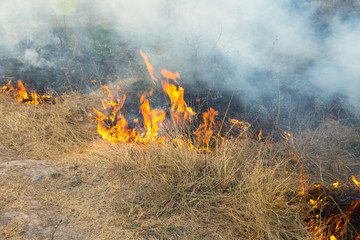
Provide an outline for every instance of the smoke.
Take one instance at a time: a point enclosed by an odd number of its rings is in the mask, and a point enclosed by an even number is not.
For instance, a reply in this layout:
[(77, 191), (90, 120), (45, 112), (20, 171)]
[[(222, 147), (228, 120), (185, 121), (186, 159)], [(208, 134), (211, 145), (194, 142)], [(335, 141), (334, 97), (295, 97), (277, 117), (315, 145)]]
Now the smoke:
[[(277, 1), (263, 0), (229, 0), (225, 1), (213, 0), (183, 1), (167, 0), (104, 0), (100, 1), (94, 0), (0, 0), (0, 58), (14, 57), (24, 64), (44, 68), (55, 68), (59, 66), (60, 56), (51, 56), (50, 50), (45, 54), (36, 52), (35, 46), (72, 44), (75, 35), (79, 45), (76, 54), (80, 55), (89, 50), (98, 57), (105, 58), (116, 52), (116, 46), (121, 42), (149, 51), (154, 65), (179, 71), (185, 81), (199, 81), (209, 86), (231, 92), (235, 89), (241, 92), (241, 97), (253, 101), (263, 96), (273, 97), (280, 91), (285, 94), (293, 93), (302, 96), (316, 95), (326, 100), (338, 93), (353, 102), (360, 102), (360, 76), (360, 27), (359, 3), (355, 1), (324, 1), (310, 0), (304, 1), (282, 0)], [(66, 41), (54, 33), (59, 28), (71, 29), (70, 37)], [(0, 65), (2, 75), (7, 69)], [(33, 43), (22, 47), (27, 40)], [(106, 30), (95, 30), (100, 27)]]

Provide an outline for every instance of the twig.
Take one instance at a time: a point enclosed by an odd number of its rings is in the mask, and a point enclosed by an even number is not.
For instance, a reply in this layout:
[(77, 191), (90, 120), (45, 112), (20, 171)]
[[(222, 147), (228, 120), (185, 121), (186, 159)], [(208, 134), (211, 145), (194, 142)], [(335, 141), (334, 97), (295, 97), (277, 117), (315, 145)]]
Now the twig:
[(57, 229), (62, 222), (62, 219), (60, 219), (60, 221), (55, 225), (54, 230), (52, 234), (50, 239), (53, 240), (54, 238), (55, 232), (56, 234)]

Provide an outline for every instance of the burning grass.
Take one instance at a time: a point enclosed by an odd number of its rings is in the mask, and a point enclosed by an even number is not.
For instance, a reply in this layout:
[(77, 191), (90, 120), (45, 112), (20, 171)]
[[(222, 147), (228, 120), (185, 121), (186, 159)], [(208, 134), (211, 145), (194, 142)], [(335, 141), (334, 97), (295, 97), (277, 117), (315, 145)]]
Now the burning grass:
[[(101, 220), (100, 229), (110, 223), (113, 228), (129, 231), (138, 238), (175, 239), (342, 239), (359, 239), (359, 224), (360, 188), (349, 183), (351, 175), (357, 174), (360, 168), (359, 155), (360, 138), (357, 129), (343, 125), (339, 121), (327, 120), (318, 128), (294, 134), (286, 132), (280, 133), (283, 139), (277, 141), (262, 135), (262, 130), (255, 132), (249, 131), (250, 124), (233, 119), (219, 123), (216, 118), (219, 112), (211, 108), (201, 114), (194, 111), (184, 100), (184, 90), (178, 83), (179, 73), (163, 69), (158, 77), (145, 54), (141, 51), (150, 75), (156, 85), (158, 81), (171, 102), (170, 117), (166, 119), (166, 112), (160, 108), (151, 109), (149, 99), (153, 91), (141, 96), (138, 107), (143, 119), (134, 119), (130, 125), (122, 111), (127, 93), (118, 87), (115, 95), (110, 86), (101, 86), (107, 96), (100, 99), (101, 103), (93, 97), (73, 93), (63, 97), (64, 101), (51, 105), (31, 105), (22, 103), (31, 103), (39, 98), (27, 96), (27, 100), (16, 98), (18, 102), (10, 100), (8, 95), (0, 95), (0, 108), (3, 118), (0, 125), (1, 141), (11, 147), (24, 156), (49, 160), (55, 157), (54, 164), (58, 166), (67, 165), (69, 161), (77, 161), (69, 168), (76, 171), (74, 177), (68, 177), (70, 187), (78, 187), (80, 194), (71, 199), (65, 189), (63, 195), (71, 206), (82, 198), (85, 204), (76, 211), (82, 221), (92, 215), (90, 210), (97, 207), (91, 196), (100, 194), (99, 207), (108, 209), (107, 215), (95, 214)], [(37, 194), (38, 198), (50, 205), (66, 207), (66, 203), (56, 197), (47, 195), (44, 200)], [(91, 107), (95, 113), (92, 120), (98, 123), (97, 132), (110, 143), (101, 142), (88, 113)], [(106, 190), (102, 191), (95, 183), (107, 176)], [(98, 230), (93, 222), (91, 228), (83, 226), (84, 231), (91, 231), (90, 236)], [(81, 166), (86, 166), (87, 175), (77, 169)], [(71, 216), (71, 211), (65, 208), (62, 213)], [(1, 90), (8, 92), (12, 86), (8, 85)], [(347, 188), (337, 186), (340, 180)], [(53, 194), (60, 194), (53, 188)], [(20, 84), (18, 92), (23, 91)], [(114, 238), (109, 234), (106, 239)]]
[[(311, 185), (320, 183), (324, 186), (330, 186), (335, 179), (350, 179), (350, 171), (359, 168), (355, 147), (359, 140), (356, 130), (333, 121), (327, 121), (315, 131), (305, 131), (275, 143), (266, 139), (258, 140), (258, 135), (226, 138), (210, 152), (200, 152), (189, 149), (188, 145), (174, 144), (169, 140), (183, 136), (183, 141), (188, 141), (186, 130), (169, 128), (164, 137), (164, 143), (153, 142), (145, 145), (137, 143), (115, 144), (103, 142), (97, 134), (95, 124), (90, 124), (81, 109), (87, 106), (94, 106), (96, 99), (77, 94), (69, 96), (65, 102), (54, 105), (26, 105), (15, 101), (6, 95), (0, 95), (0, 108), (3, 118), (0, 126), (1, 134), (1, 142), (11, 146), (24, 157), (37, 157), (59, 167), (80, 166), (82, 173), (65, 170), (60, 171), (63, 181), (45, 182), (46, 188), (29, 190), (25, 195), (33, 194), (39, 200), (54, 208), (62, 206), (60, 211), (90, 236), (100, 239), (117, 238), (112, 232), (126, 231), (131, 238), (144, 239), (154, 238), (161, 239), (315, 239), (309, 231), (309, 219), (314, 219), (318, 213), (309, 207), (310, 199), (317, 199)], [(336, 206), (336, 201), (341, 201), (335, 196), (346, 196), (351, 192), (355, 200), (359, 191), (340, 188), (340, 190), (323, 192), (323, 196), (330, 195), (335, 201), (328, 201), (326, 207)], [(308, 190), (307, 196), (300, 195), (304, 182)], [(315, 221), (315, 225), (326, 226), (325, 221)], [(325, 213), (321, 216), (336, 216), (341, 213)], [(6, 208), (12, 203), (4, 201), (2, 207)], [(356, 236), (356, 231), (351, 231), (351, 235), (343, 236)], [(328, 178), (333, 170), (336, 169), (334, 176)], [(104, 237), (98, 235), (100, 227)], [(98, 220), (89, 223), (89, 218)], [(78, 194), (73, 193), (76, 186)], [(106, 208), (106, 214), (101, 213)]]

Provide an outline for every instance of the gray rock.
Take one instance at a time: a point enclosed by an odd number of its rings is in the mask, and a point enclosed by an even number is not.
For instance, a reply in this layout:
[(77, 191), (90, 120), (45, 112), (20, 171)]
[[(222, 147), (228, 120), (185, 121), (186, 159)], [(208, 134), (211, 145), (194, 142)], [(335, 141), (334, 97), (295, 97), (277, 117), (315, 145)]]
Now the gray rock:
[(43, 177), (43, 175), (41, 174), (37, 175), (32, 178), (33, 183), (35, 181), (38, 181), (42, 179)]

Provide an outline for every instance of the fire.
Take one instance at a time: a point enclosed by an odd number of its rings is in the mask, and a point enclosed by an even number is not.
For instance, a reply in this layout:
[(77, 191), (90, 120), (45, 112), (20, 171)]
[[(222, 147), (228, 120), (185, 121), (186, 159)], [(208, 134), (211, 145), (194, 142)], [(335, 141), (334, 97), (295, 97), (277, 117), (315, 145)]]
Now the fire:
[(126, 99), (125, 93), (121, 98), (114, 101), (114, 97), (111, 92), (108, 86), (101, 86), (105, 91), (103, 92), (107, 93), (108, 97), (107, 99), (101, 99), (103, 109), (109, 114), (105, 114), (94, 108), (95, 113), (98, 114), (96, 118), (98, 122), (98, 131), (101, 136), (105, 139), (111, 142), (118, 143), (124, 143), (129, 141), (136, 137), (133, 130), (128, 128), (128, 123), (124, 116), (120, 113), (120, 109), (122, 108), (124, 103)]
[(186, 121), (190, 121), (192, 120), (192, 116), (196, 114), (192, 109), (192, 108), (188, 107), (185, 101), (184, 100), (184, 90), (182, 87), (178, 87), (178, 88), (174, 85), (166, 81), (162, 81), (162, 86), (164, 91), (166, 92), (170, 99), (172, 105), (171, 106), (171, 114), (176, 123), (185, 123)]
[[(356, 239), (360, 239), (357, 227), (353, 225), (352, 220), (356, 218), (360, 211), (360, 193), (350, 193), (356, 196), (348, 196), (346, 197), (353, 201), (343, 200), (344, 202), (335, 202), (335, 199), (339, 198), (339, 201), (343, 201), (338, 197), (344, 195), (340, 182), (333, 183), (333, 188), (329, 188), (318, 185), (313, 185), (313, 187), (307, 191), (308, 195), (308, 203), (311, 208), (309, 213), (315, 216), (308, 220), (309, 230), (314, 235), (314, 239), (319, 240), (334, 239), (332, 240), (341, 239), (354, 239), (348, 237), (356, 235)], [(358, 187), (358, 183), (353, 175), (352, 178), (354, 182)], [(315, 200), (312, 196), (317, 196)], [(331, 206), (335, 204), (335, 207)]]
[(260, 131), (258, 135), (258, 140), (261, 141), (262, 137), (262, 130), (260, 128)]
[[(176, 85), (170, 83), (169, 80), (173, 80), (179, 86), (177, 79), (180, 79), (180, 74), (177, 72), (172, 72), (163, 68), (161, 71), (162, 78), (161, 78), (161, 85), (165, 93), (169, 96), (171, 103), (171, 114), (176, 123), (184, 123), (191, 120), (192, 116), (196, 114), (192, 108), (188, 107), (184, 99), (184, 89), (180, 86), (177, 87)], [(139, 51), (144, 60), (148, 70), (150, 76), (153, 80), (158, 81), (158, 80), (154, 75), (154, 71), (155, 71), (154, 67), (150, 63), (148, 57), (144, 54), (142, 50)]]
[[(121, 110), (126, 99), (126, 94), (118, 87), (118, 91), (122, 92), (121, 96), (115, 98), (108, 86), (102, 86), (107, 97), (106, 99), (101, 99), (103, 110), (101, 111), (94, 109), (98, 123), (98, 131), (103, 138), (111, 142), (115, 143), (138, 142), (142, 143), (155, 142), (164, 143), (165, 138), (159, 134), (160, 127), (166, 119), (166, 115), (165, 111), (158, 109), (151, 109), (150, 103), (146, 94), (143, 94), (140, 99), (139, 111), (142, 116), (142, 121), (135, 117), (133, 125), (137, 127), (130, 128), (128, 122), (122, 114)], [(169, 98), (171, 103), (170, 112), (172, 121), (167, 124), (180, 124), (184, 125), (191, 122), (196, 113), (184, 100), (184, 88), (179, 85), (180, 74), (177, 72), (173, 72), (163, 68), (159, 74), (155, 74), (155, 69), (151, 64), (148, 58), (141, 49), (140, 53), (143, 58), (150, 76), (154, 83), (159, 82), (164, 92)], [(211, 152), (214, 146), (211, 141), (215, 143), (219, 140), (224, 140), (224, 137), (220, 135), (219, 125), (214, 121), (219, 112), (211, 108), (203, 113), (203, 121), (193, 133), (193, 138), (185, 139), (181, 134), (168, 142), (177, 148), (181, 146), (187, 146), (189, 150), (201, 152)], [(250, 125), (235, 119), (231, 119), (232, 125), (245, 131)], [(147, 96), (151, 96), (153, 91), (152, 89)], [(261, 139), (261, 132), (258, 138)], [(140, 126), (141, 121), (144, 126)]]
[(165, 117), (166, 113), (162, 110), (157, 109), (153, 110), (150, 109), (150, 105), (148, 99), (147, 101), (146, 97), (144, 93), (141, 97), (140, 102), (142, 104), (140, 107), (140, 111), (142, 114), (144, 118), (144, 126), (146, 130), (146, 134), (145, 138), (150, 141), (154, 141), (158, 140), (160, 142), (164, 141), (162, 139), (158, 137), (158, 132), (160, 124), (165, 120)]
[(285, 140), (289, 140), (289, 137), (293, 136), (289, 133), (290, 132), (284, 131), (284, 133), (280, 133), (280, 134)]
[[(203, 150), (210, 151), (209, 145), (211, 138), (215, 138), (214, 135), (213, 129), (215, 116), (219, 115), (218, 114), (218, 111), (216, 111), (212, 108), (211, 107), (208, 111), (203, 113), (203, 119), (204, 123), (200, 125), (198, 129), (193, 134), (197, 137), (200, 149)], [(200, 144), (204, 144), (206, 146), (201, 147)]]
[[(121, 112), (121, 111), (126, 99), (126, 94), (123, 93), (121, 97), (115, 100), (114, 101), (114, 96), (108, 86), (102, 86), (102, 87), (107, 95), (107, 99), (101, 99), (104, 112), (102, 112), (94, 108), (94, 112), (97, 114), (96, 118), (98, 122), (98, 132), (103, 138), (111, 142), (116, 143), (138, 142), (145, 143), (157, 141), (162, 143), (163, 139), (158, 136), (158, 131), (161, 124), (165, 118), (165, 112), (159, 109), (151, 110), (149, 102), (146, 98), (145, 94), (143, 94), (140, 100), (141, 105), (140, 110), (144, 119), (144, 128), (146, 132), (142, 132), (135, 127), (131, 129), (128, 125), (128, 122)], [(134, 123), (138, 123), (138, 119), (134, 119)], [(118, 88), (119, 92), (124, 92), (119, 87)]]
[(167, 80), (171, 79), (172, 80), (176, 83), (179, 84), (176, 79), (180, 79), (180, 74), (177, 72), (172, 72), (165, 69), (162, 69), (161, 71), (161, 75), (167, 79)]
[(360, 182), (356, 180), (354, 176), (352, 176), (352, 179), (355, 184), (360, 188)]
[(142, 50), (140, 50), (140, 53), (144, 60), (148, 70), (149, 74), (154, 81), (158, 81), (158, 79), (154, 76), (154, 72), (155, 68), (150, 64), (148, 57), (144, 54)]
[(15, 89), (10, 80), (6, 85), (1, 88), (1, 92), (6, 92), (13, 93), (15, 98), (20, 102), (22, 102), (26, 104), (39, 104), (44, 102), (51, 103), (52, 103), (51, 97), (47, 95), (41, 95), (43, 96), (38, 95), (35, 91), (33, 91), (29, 94), (22, 82), (21, 80), (18, 80), (17, 87)]

